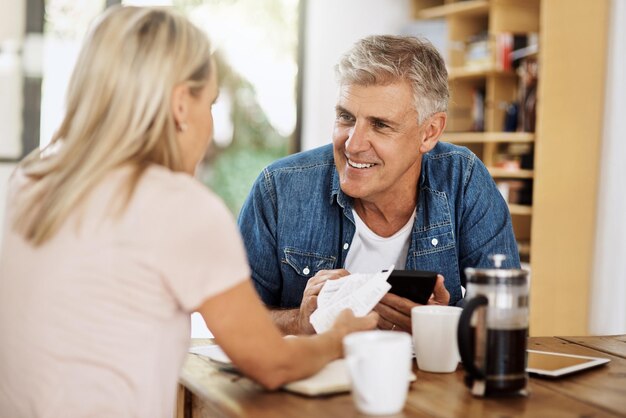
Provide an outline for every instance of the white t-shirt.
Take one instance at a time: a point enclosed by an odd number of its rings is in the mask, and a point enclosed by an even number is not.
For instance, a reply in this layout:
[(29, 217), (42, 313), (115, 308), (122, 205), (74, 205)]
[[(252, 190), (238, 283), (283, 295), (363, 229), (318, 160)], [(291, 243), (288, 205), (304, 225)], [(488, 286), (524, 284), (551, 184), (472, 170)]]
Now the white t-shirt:
[(0, 265), (0, 416), (16, 417), (171, 417), (174, 410), (177, 379), (189, 344), (191, 312), (205, 300), (245, 280), (251, 274), (236, 225), (224, 204), (201, 184), (188, 175), (153, 166), (144, 173), (125, 212), (117, 219), (105, 216), (121, 193), (119, 186), (128, 180), (129, 167), (111, 172), (70, 216), (51, 240), (38, 248), (29, 244), (11, 228), (16, 199), (28, 180), (18, 169), (11, 180)]
[(404, 269), (408, 252), (412, 228), (415, 216), (415, 210), (409, 220), (400, 230), (390, 237), (382, 237), (378, 235), (369, 228), (358, 215), (354, 208), (352, 211), (355, 221), (356, 229), (355, 234), (347, 254), (345, 264), (345, 269), (352, 273), (372, 273), (380, 271), (389, 267), (393, 264), (396, 269)]

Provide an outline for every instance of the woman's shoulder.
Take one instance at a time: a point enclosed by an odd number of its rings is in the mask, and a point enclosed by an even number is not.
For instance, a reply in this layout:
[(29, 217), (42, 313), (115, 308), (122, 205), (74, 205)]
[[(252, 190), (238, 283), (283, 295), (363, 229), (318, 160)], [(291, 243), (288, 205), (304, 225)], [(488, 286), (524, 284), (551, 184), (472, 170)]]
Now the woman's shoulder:
[(191, 215), (198, 212), (203, 213), (227, 210), (221, 199), (205, 185), (187, 173), (173, 171), (161, 166), (153, 165), (144, 172), (138, 184), (137, 194), (143, 198), (149, 200), (152, 205), (161, 207), (166, 210), (174, 210), (178, 213), (187, 213)]
[(153, 165), (146, 169), (141, 178), (138, 185), (142, 188), (149, 191), (162, 198), (170, 197), (196, 199), (207, 199), (215, 196), (211, 190), (189, 174), (181, 172), (175, 172), (165, 167)]

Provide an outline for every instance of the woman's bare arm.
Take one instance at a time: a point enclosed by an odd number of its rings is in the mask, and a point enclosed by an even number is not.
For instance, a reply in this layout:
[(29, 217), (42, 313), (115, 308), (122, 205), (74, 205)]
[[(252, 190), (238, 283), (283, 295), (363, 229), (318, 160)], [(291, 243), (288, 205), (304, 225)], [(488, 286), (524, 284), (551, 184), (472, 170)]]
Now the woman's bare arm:
[(377, 325), (377, 314), (372, 313), (365, 317), (357, 318), (349, 311), (342, 312), (332, 329), (319, 335), (285, 339), (273, 323), (268, 311), (261, 302), (249, 280), (248, 280), (222, 293), (207, 299), (198, 309), (219, 345), (243, 373), (270, 389), (278, 388), (288, 382), (312, 375), (330, 361), (342, 356), (342, 340), (345, 335), (354, 331), (372, 329)]

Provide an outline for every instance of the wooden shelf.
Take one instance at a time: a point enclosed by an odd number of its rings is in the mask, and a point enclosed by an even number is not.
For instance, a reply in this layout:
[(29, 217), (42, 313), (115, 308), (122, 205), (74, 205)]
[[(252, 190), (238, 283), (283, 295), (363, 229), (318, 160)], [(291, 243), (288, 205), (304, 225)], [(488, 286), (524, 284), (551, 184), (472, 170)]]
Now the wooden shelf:
[(428, 19), (446, 17), (454, 15), (457, 16), (463, 16), (487, 15), (489, 10), (489, 2), (486, 0), (470, 0), (466, 1), (458, 2), (422, 9), (416, 16), (421, 19)]
[[(519, 193), (502, 193), (513, 201), (530, 202), (525, 199), (539, 177), (533, 169), (520, 169), (518, 164), (497, 164), (505, 158), (520, 154), (532, 159), (538, 145), (535, 132), (503, 132), (509, 104), (519, 101), (521, 79), (514, 69), (503, 71), (499, 54), (500, 40), (497, 35), (501, 33), (526, 34), (539, 32), (539, 4), (550, 0), (413, 0), (413, 16), (419, 19), (442, 19), (446, 21), (447, 42), (447, 65), (450, 94), (447, 127), (440, 140), (465, 146), (477, 156), (487, 168), (491, 177), (505, 189), (504, 183)], [(531, 247), (531, 227), (544, 208), (538, 205), (507, 203), (513, 229), (518, 245), (521, 260), (528, 261), (536, 255)], [(515, 50), (517, 57), (537, 56), (538, 47)], [(483, 113), (479, 124), (478, 111), (481, 107)], [(471, 44), (483, 40), (486, 44)], [(473, 130), (480, 125), (480, 133)]]
[(489, 76), (514, 77), (518, 76), (512, 71), (504, 71), (498, 70), (494, 68), (482, 68), (460, 67), (455, 68), (450, 68), (448, 71), (448, 76), (450, 80), (475, 79), (485, 78)]
[(524, 205), (513, 204), (509, 204), (509, 210), (512, 216), (513, 215), (521, 215), (528, 216), (532, 215), (532, 206)]
[(534, 142), (535, 138), (534, 133), (518, 132), (443, 132), (442, 141), (460, 144), (465, 143), (486, 143), (509, 142)]
[(530, 241), (517, 241), (518, 247), (519, 252), (520, 256), (529, 256), (530, 254), (531, 245)]
[(499, 168), (492, 167), (488, 167), (490, 174), (495, 178), (506, 178), (527, 179), (531, 179), (535, 176), (533, 170), (521, 169), (515, 169), (515, 170)]

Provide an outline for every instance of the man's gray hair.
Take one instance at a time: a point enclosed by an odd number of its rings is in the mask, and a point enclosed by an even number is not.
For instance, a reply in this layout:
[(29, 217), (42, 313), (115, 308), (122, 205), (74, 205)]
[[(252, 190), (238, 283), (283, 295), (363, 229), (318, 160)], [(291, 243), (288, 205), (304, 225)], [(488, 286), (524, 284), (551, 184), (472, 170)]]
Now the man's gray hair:
[(448, 75), (443, 58), (434, 46), (426, 39), (407, 36), (373, 35), (362, 39), (356, 42), (351, 49), (344, 54), (335, 68), (338, 81), (340, 85), (349, 84), (366, 85), (384, 85), (399, 81), (408, 81), (412, 86), (416, 110), (418, 114), (418, 122), (422, 123), (426, 118), (437, 112), (446, 112), (449, 98)]

